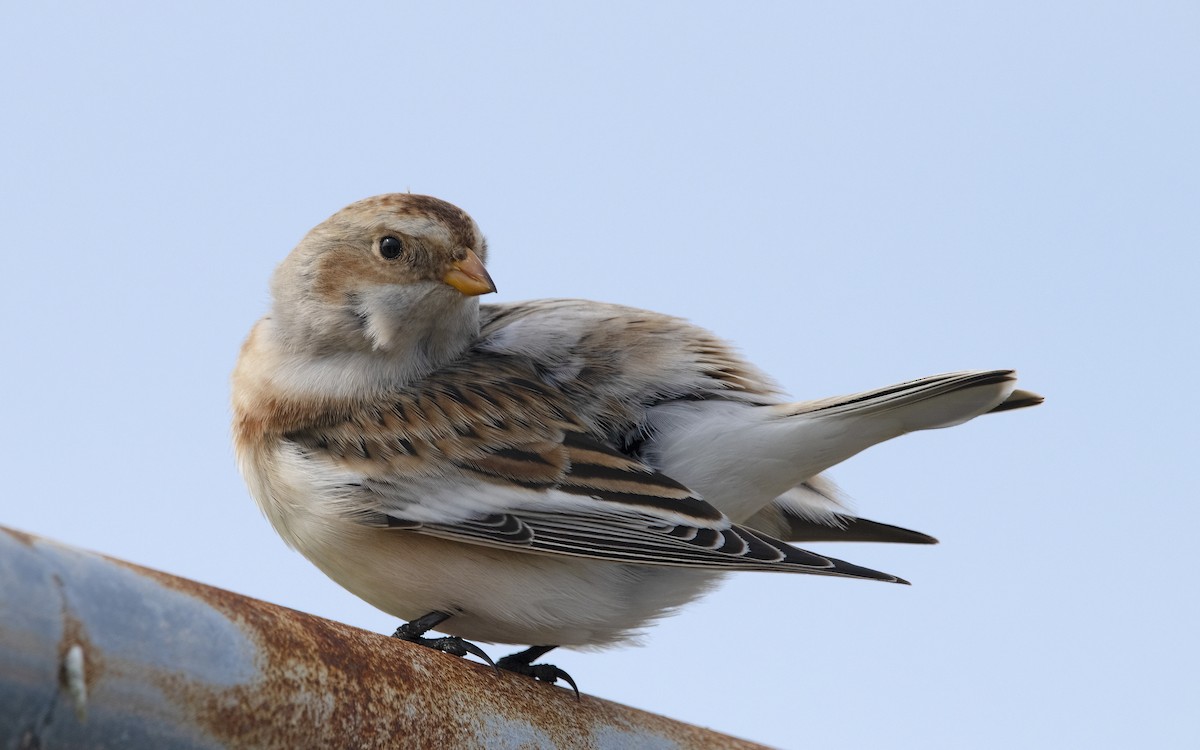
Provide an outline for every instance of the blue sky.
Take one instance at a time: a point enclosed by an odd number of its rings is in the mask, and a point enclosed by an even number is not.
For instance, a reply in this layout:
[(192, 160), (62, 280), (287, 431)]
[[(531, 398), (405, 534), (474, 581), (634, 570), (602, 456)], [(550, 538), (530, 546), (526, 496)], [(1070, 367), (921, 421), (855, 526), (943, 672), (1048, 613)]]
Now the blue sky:
[(911, 588), (812, 577), (746, 574), (649, 632), (643, 648), (555, 655), (586, 692), (781, 747), (1195, 747), (1198, 655), (1196, 423), (1200, 194), (1200, 11), (1191, 3), (635, 3), (599, 4), (350, 3), (252, 7), (230, 3), (8, 4), (0, 13), (5, 293), (0, 298), (6, 428), (0, 435), (1, 523), (369, 629), (389, 633), (397, 623), (341, 590), (276, 538), (244, 489), (229, 448), (228, 375), (245, 332), (266, 309), (268, 274), (310, 227), (356, 198), (404, 189), (441, 196), (472, 212), (488, 236), (500, 301), (563, 295), (619, 302), (685, 316), (732, 341), (798, 398), (822, 398), (952, 369), (1015, 367), (1045, 406), (899, 439), (858, 456), (832, 472), (865, 516), (926, 531), (943, 540), (936, 548), (814, 547), (913, 580)]

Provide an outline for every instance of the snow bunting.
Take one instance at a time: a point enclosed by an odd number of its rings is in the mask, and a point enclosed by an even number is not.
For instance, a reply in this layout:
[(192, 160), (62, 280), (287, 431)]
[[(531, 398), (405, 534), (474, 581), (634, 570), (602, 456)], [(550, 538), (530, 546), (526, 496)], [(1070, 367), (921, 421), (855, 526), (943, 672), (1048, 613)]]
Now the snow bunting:
[[(479, 296), (497, 289), (485, 268), (487, 246), (477, 224), (459, 208), (432, 197), (393, 193), (353, 203), (313, 229), (275, 271), (271, 311), (250, 332), (233, 376), (234, 436), (240, 467), (257, 502), (281, 536), (341, 586), (407, 623), (396, 635), (454, 652), (483, 653), (461, 638), (535, 646), (499, 664), (545, 680), (566, 675), (533, 661), (555, 646), (600, 647), (626, 640), (652, 621), (702, 595), (726, 572), (744, 570), (792, 572), (902, 582), (896, 577), (793, 547), (787, 541), (837, 540), (930, 543), (927, 535), (850, 516), (821, 472), (870, 446), (911, 431), (953, 426), (985, 413), (1037, 404), (1042, 398), (1019, 389), (1010, 370), (959, 372), (934, 376), (855, 395), (798, 403), (784, 401), (767, 377), (711, 333), (664, 314), (588, 301), (559, 299), (481, 306)], [(433, 626), (451, 638), (423, 639)]]

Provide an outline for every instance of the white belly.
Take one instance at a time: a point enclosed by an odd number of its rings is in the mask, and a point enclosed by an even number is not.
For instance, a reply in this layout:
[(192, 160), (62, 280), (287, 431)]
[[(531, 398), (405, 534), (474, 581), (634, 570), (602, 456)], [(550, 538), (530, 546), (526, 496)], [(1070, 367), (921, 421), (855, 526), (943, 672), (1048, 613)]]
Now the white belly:
[(372, 528), (341, 519), (291, 517), (283, 536), (334, 581), (379, 609), (407, 621), (438, 610), (453, 615), (437, 630), (472, 640), (521, 644), (604, 647), (630, 638), (655, 619), (700, 596), (720, 580), (721, 573), (656, 566), (629, 565), (581, 558), (525, 553), (449, 541), (406, 530)]

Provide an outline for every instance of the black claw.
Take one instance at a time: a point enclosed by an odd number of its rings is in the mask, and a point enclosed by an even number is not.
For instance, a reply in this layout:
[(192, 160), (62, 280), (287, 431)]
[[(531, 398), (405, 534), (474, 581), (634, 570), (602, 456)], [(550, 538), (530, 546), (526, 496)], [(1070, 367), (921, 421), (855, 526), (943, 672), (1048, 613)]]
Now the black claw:
[(462, 649), (466, 652), (474, 655), (482, 660), (489, 665), (499, 674), (499, 668), (489, 655), (488, 655), (479, 647), (475, 644), (457, 637), (454, 637), (441, 640), (455, 640)]
[(457, 636), (449, 636), (437, 638), (423, 638), (426, 632), (450, 617), (447, 613), (434, 612), (399, 626), (392, 637), (414, 643), (452, 655), (462, 657), (469, 653), (478, 657), (499, 672), (496, 663), (478, 646)]
[(556, 683), (560, 679), (569, 684), (573, 690), (578, 701), (582, 698), (574, 680), (567, 672), (551, 664), (531, 664), (533, 660), (543, 655), (554, 647), (536, 646), (522, 652), (504, 657), (495, 665), (500, 669), (513, 672), (552, 684)]
[(572, 688), (578, 701), (582, 699), (578, 688), (574, 680), (568, 673), (554, 665), (548, 664), (539, 664), (537, 665), (530, 665), (531, 675), (534, 679), (548, 682), (553, 684), (560, 679), (568, 683)]

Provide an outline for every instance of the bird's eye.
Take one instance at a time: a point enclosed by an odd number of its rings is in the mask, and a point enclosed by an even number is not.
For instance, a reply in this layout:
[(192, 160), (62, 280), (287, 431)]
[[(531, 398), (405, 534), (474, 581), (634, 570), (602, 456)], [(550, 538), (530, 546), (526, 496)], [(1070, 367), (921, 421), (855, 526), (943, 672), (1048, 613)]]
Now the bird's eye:
[(382, 257), (389, 260), (398, 258), (403, 252), (404, 248), (401, 240), (392, 236), (384, 236), (379, 243), (379, 251)]

